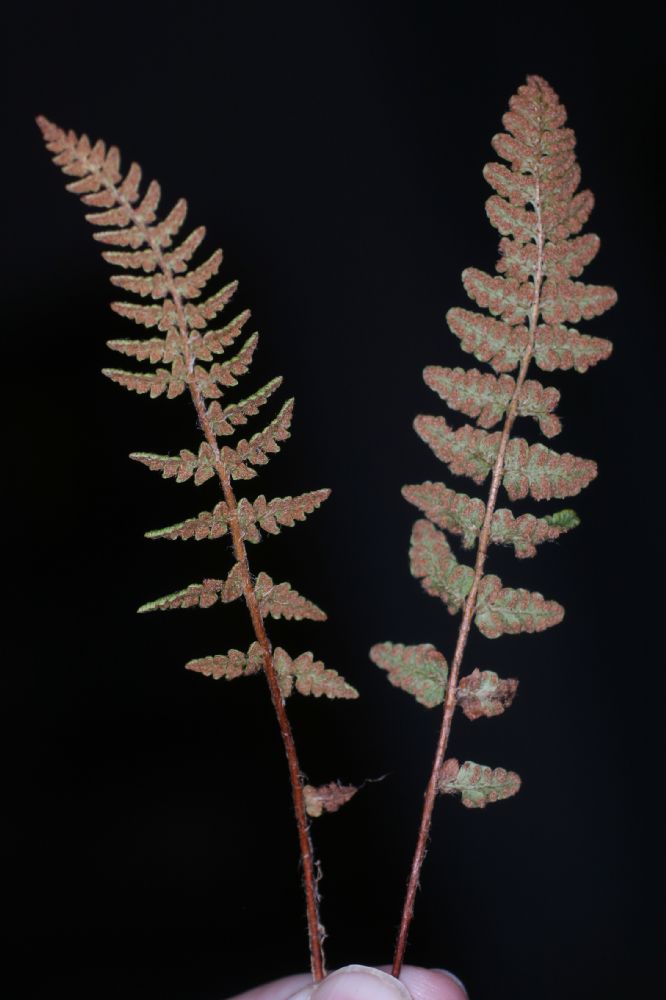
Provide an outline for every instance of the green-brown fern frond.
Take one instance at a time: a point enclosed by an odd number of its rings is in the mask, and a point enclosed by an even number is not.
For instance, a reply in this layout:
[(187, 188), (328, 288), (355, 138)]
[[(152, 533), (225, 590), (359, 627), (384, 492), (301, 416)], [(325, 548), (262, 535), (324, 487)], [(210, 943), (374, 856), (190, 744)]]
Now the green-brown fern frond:
[(66, 187), (93, 210), (86, 217), (98, 230), (94, 237), (108, 248), (102, 254), (115, 271), (110, 282), (131, 298), (111, 303), (114, 312), (153, 332), (145, 339), (112, 339), (107, 346), (147, 367), (141, 369), (107, 368), (103, 373), (115, 383), (140, 394), (171, 399), (190, 394), (203, 437), (194, 448), (167, 455), (137, 452), (130, 457), (165, 477), (199, 486), (216, 477), (223, 495), (211, 512), (202, 512), (175, 525), (146, 533), (149, 538), (194, 539), (230, 537), (234, 561), (225, 578), (210, 578), (144, 604), (139, 612), (210, 606), (244, 597), (255, 639), (245, 653), (237, 649), (189, 660), (188, 669), (213, 677), (230, 679), (265, 671), (287, 758), (303, 869), (312, 970), (315, 981), (324, 977), (323, 933), (318, 910), (318, 878), (309, 836), (309, 816), (341, 805), (345, 796), (324, 796), (317, 811), (307, 797), (284, 700), (296, 688), (301, 694), (354, 699), (358, 693), (336, 672), (315, 659), (310, 651), (293, 658), (279, 647), (274, 652), (266, 631), (266, 618), (325, 620), (324, 612), (285, 582), (276, 584), (266, 573), (252, 574), (245, 542), (260, 542), (261, 532), (276, 534), (318, 508), (331, 491), (319, 490), (296, 497), (236, 499), (235, 481), (252, 479), (289, 437), (294, 401), (289, 399), (262, 429), (231, 442), (235, 434), (265, 407), (281, 383), (280, 377), (235, 399), (228, 396), (248, 374), (259, 338), (256, 332), (246, 336), (247, 309), (227, 321), (221, 318), (238, 288), (235, 280), (214, 291), (211, 285), (223, 262), (219, 248), (198, 263), (194, 259), (206, 235), (203, 226), (184, 232), (188, 204), (181, 198), (166, 215), (160, 212), (161, 188), (155, 180), (142, 190), (140, 166), (133, 162), (123, 177), (118, 149), (66, 132), (42, 117), (37, 120), (55, 163), (72, 179)]
[[(505, 587), (496, 575), (483, 575), (488, 545), (512, 546), (518, 558), (533, 557), (539, 544), (557, 538), (580, 523), (576, 513), (568, 508), (537, 516), (497, 507), (498, 489), (502, 486), (510, 502), (529, 497), (538, 500), (566, 499), (579, 493), (598, 474), (595, 462), (513, 436), (514, 422), (526, 417), (549, 439), (562, 429), (555, 410), (561, 396), (557, 389), (525, 376), (531, 361), (544, 371), (575, 369), (581, 373), (611, 354), (610, 342), (580, 332), (569, 324), (593, 318), (613, 305), (617, 296), (610, 287), (585, 284), (577, 279), (599, 250), (598, 236), (580, 233), (593, 207), (593, 197), (587, 190), (576, 194), (580, 179), (573, 132), (564, 126), (566, 114), (553, 89), (540, 77), (530, 77), (513, 98), (503, 122), (507, 131), (494, 137), (493, 148), (508, 164), (487, 164), (483, 175), (496, 192), (486, 203), (487, 215), (502, 236), (495, 276), (470, 267), (463, 274), (463, 286), (479, 309), (450, 309), (446, 320), (464, 349), (492, 367), (497, 375), (477, 369), (426, 367), (424, 381), (451, 409), (475, 420), (452, 427), (443, 416), (417, 416), (415, 431), (456, 478), (464, 475), (479, 485), (491, 479), (491, 490), (486, 500), (458, 492), (449, 481), (405, 486), (402, 494), (427, 517), (414, 525), (410, 555), (412, 572), (429, 594), (441, 600), (451, 613), (465, 612), (485, 637), (540, 631), (562, 621), (564, 608), (536, 592)], [(385, 642), (373, 648), (371, 658), (389, 672), (389, 678), (428, 705), (444, 701), (443, 678), (447, 673), (446, 661), (431, 645), (408, 647)], [(456, 701), (470, 718), (503, 710), (514, 695), (517, 683), (477, 669), (457, 683)], [(474, 566), (459, 560), (447, 540), (447, 533), (477, 552)], [(437, 657), (438, 696), (422, 697), (425, 663), (431, 673)], [(440, 790), (460, 789), (464, 766)], [(502, 784), (501, 798), (516, 791), (519, 783)], [(479, 805), (475, 796), (463, 795), (464, 804)]]
[[(230, 447), (229, 438), (264, 406), (282, 381), (279, 377), (241, 400), (226, 402), (226, 396), (249, 371), (259, 335), (253, 332), (234, 353), (230, 353), (251, 314), (246, 310), (215, 330), (211, 326), (235, 294), (238, 282), (230, 282), (212, 293), (209, 286), (222, 266), (223, 254), (218, 248), (197, 266), (193, 260), (206, 235), (201, 225), (188, 234), (184, 230), (188, 204), (181, 198), (165, 217), (160, 217), (161, 188), (152, 180), (142, 194), (142, 171), (134, 162), (123, 177), (118, 149), (60, 129), (42, 117), (37, 120), (55, 163), (73, 179), (66, 188), (95, 210), (85, 216), (96, 227), (95, 240), (118, 249), (103, 251), (104, 258), (121, 273), (111, 275), (112, 285), (153, 304), (119, 300), (111, 304), (114, 312), (150, 329), (157, 328), (164, 336), (138, 340), (110, 340), (109, 348), (154, 367), (143, 370), (103, 369), (106, 377), (136, 393), (175, 398), (188, 389), (200, 400), (211, 400), (204, 413), (214, 439), (202, 441), (195, 452), (183, 448), (178, 455), (132, 454), (133, 458), (167, 478), (201, 485), (221, 472), (231, 480), (255, 478), (257, 466), (263, 466), (289, 436), (294, 400), (289, 400), (263, 429)], [(268, 501), (262, 496), (246, 503), (253, 511), (251, 520), (246, 517), (242, 535), (250, 540), (259, 541), (256, 523), (273, 532), (300, 519), (316, 506), (301, 497)], [(238, 505), (231, 511), (223, 501), (212, 514), (203, 513), (176, 527), (148, 532), (148, 537), (217, 537), (238, 513)], [(204, 582), (169, 598), (156, 599), (143, 606), (140, 611), (171, 607), (208, 606), (214, 602)], [(258, 603), (264, 617), (275, 613), (276, 604), (264, 595)], [(305, 496), (315, 497), (317, 507), (330, 493), (321, 490)], [(301, 610), (316, 607), (299, 597)], [(205, 533), (189, 524), (208, 525)], [(318, 609), (315, 619), (322, 620), (326, 616)], [(288, 617), (305, 617), (294, 610)], [(194, 600), (200, 589), (204, 597)]]

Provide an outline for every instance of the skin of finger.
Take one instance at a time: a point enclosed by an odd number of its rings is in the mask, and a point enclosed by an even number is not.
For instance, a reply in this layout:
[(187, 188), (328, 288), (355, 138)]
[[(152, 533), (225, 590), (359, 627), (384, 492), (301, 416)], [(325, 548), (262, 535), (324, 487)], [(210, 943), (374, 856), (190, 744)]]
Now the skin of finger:
[[(404, 966), (400, 976), (400, 982), (406, 989), (413, 1000), (468, 1000), (468, 996), (464, 989), (445, 972), (410, 966)], [(287, 998), (282, 994), (278, 997), (267, 992), (258, 1000), (310, 1000), (315, 988), (309, 978), (294, 994)], [(345, 972), (345, 986), (349, 984), (350, 992), (354, 993), (354, 976), (358, 973), (376, 973), (376, 970), (361, 966), (352, 966), (336, 972), (335, 977)], [(390, 966), (378, 967), (381, 972), (390, 973)], [(249, 995), (243, 994), (243, 1000)], [(340, 993), (343, 1000), (343, 989)]]
[(288, 1000), (302, 991), (306, 987), (312, 987), (312, 977), (308, 974), (294, 974), (251, 989), (236, 996), (231, 1000)]
[(468, 1000), (468, 994), (457, 982), (443, 971), (433, 970), (409, 966), (404, 966), (401, 972), (400, 980), (406, 986), (414, 1000)]

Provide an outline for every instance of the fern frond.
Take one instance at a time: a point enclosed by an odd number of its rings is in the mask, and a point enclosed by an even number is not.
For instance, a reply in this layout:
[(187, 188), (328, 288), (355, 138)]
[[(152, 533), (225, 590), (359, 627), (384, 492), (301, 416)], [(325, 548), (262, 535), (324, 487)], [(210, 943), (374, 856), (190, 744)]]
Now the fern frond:
[(529, 333), (524, 325), (515, 326), (472, 311), (459, 308), (450, 308), (446, 316), (449, 328), (461, 341), (461, 347), (465, 352), (473, 354), (479, 361), (487, 362), (498, 372), (507, 372), (516, 369), (529, 343)]
[(540, 369), (547, 371), (558, 369), (567, 370), (572, 368), (581, 373), (587, 372), (588, 368), (609, 357), (612, 351), (612, 344), (608, 340), (581, 334), (564, 326), (540, 325), (536, 331), (534, 360)]
[(410, 552), (410, 568), (413, 576), (421, 580), (422, 586), (427, 593), (441, 599), (446, 605), (451, 615), (460, 610), (471, 588), (474, 576), (474, 572), (472, 568), (458, 562), (450, 548), (445, 535), (426, 520), (420, 520), (415, 523), (412, 533)]
[(302, 653), (295, 660), (283, 649), (278, 646), (274, 652), (274, 660), (283, 696), (288, 698), (294, 687), (300, 694), (318, 697), (325, 696), (330, 699), (356, 699), (359, 693), (336, 671), (325, 667), (323, 663), (315, 660), (311, 652)]
[(248, 479), (256, 476), (256, 472), (248, 467), (248, 463), (252, 465), (265, 465), (269, 460), (269, 456), (280, 451), (280, 443), (290, 438), (290, 428), (293, 411), (293, 399), (286, 402), (275, 419), (263, 430), (257, 433), (249, 440), (241, 439), (234, 450), (226, 446), (221, 449), (221, 459), (233, 479)]
[(272, 534), (279, 534), (281, 527), (292, 527), (298, 521), (304, 521), (306, 517), (319, 507), (330, 495), (331, 491), (327, 488), (302, 494), (295, 497), (277, 498), (267, 501), (262, 494), (253, 502), (253, 510), (259, 525), (266, 532)]
[(513, 702), (518, 686), (518, 681), (514, 679), (502, 679), (493, 671), (480, 671), (477, 667), (473, 672), (459, 681), (457, 692), (457, 701), (466, 717), (472, 721), (482, 717), (493, 717), (503, 713)]
[(178, 456), (164, 456), (148, 453), (138, 452), (130, 454), (130, 458), (143, 464), (153, 471), (161, 472), (162, 478), (175, 478), (177, 482), (184, 482), (194, 477), (194, 485), (200, 485), (215, 475), (215, 457), (211, 447), (204, 441), (200, 446), (197, 455), (187, 449), (182, 449)]
[[(278, 498), (268, 501), (262, 493), (252, 503), (243, 497), (237, 508), (238, 520), (244, 540), (257, 543), (261, 537), (257, 526), (269, 534), (279, 534), (282, 527), (292, 527), (298, 521), (302, 521), (330, 496), (330, 490), (324, 489), (300, 495), (296, 497)], [(146, 538), (184, 539), (213, 539), (226, 535), (229, 529), (230, 512), (226, 502), (219, 502), (212, 512), (200, 512), (197, 516), (167, 527), (146, 532)]]
[[(471, 266), (462, 273), (463, 287), (478, 309), (450, 308), (446, 322), (464, 351), (489, 364), (496, 374), (470, 369), (430, 366), (424, 370), (425, 381), (449, 407), (477, 421), (454, 429), (440, 416), (418, 416), (413, 424), (418, 435), (454, 475), (466, 475), (478, 485), (490, 480), (485, 500), (452, 490), (447, 482), (403, 486), (403, 496), (427, 516), (413, 525), (409, 566), (427, 592), (462, 614), (444, 697), (444, 710), (404, 904), (392, 971), (399, 977), (430, 829), (436, 791), (461, 794), (464, 806), (479, 807), (516, 793), (521, 781), (513, 772), (445, 758), (456, 707), (470, 719), (501, 714), (512, 702), (518, 682), (476, 669), (461, 681), (460, 672), (473, 622), (488, 639), (508, 634), (540, 632), (561, 622), (565, 612), (560, 604), (534, 591), (504, 587), (499, 577), (484, 571), (491, 544), (511, 545), (519, 558), (535, 556), (538, 544), (556, 539), (579, 524), (577, 513), (567, 508), (541, 517), (496, 507), (502, 486), (511, 500), (566, 498), (577, 494), (597, 476), (596, 463), (513, 436), (516, 420), (530, 416), (548, 439), (562, 430), (555, 412), (560, 392), (527, 376), (532, 362), (545, 371), (573, 369), (582, 372), (611, 354), (611, 344), (564, 325), (599, 316), (617, 300), (613, 289), (576, 280), (599, 251), (599, 238), (593, 234), (580, 234), (594, 206), (590, 191), (577, 192), (580, 181), (573, 130), (564, 127), (566, 113), (553, 89), (540, 77), (531, 75), (511, 100), (503, 121), (506, 130), (492, 139), (493, 148), (507, 163), (488, 163), (483, 174), (495, 192), (486, 201), (487, 218), (500, 233), (499, 256), (494, 275)], [(441, 655), (431, 646), (404, 647), (386, 643), (373, 647), (369, 656), (401, 687), (419, 682), (419, 669), (412, 668), (410, 660), (427, 663)], [(476, 548), (474, 568), (458, 563), (444, 532), (460, 537), (464, 548)]]
[(532, 296), (529, 288), (513, 277), (492, 276), (478, 269), (472, 267), (466, 269), (462, 275), (463, 285), (470, 298), (483, 308), (488, 309), (493, 316), (500, 316), (510, 325), (521, 325), (528, 319), (532, 302)]
[(503, 545), (512, 545), (518, 558), (532, 557), (536, 555), (536, 546), (544, 542), (556, 540), (563, 534), (579, 525), (580, 520), (574, 511), (567, 509), (540, 518), (528, 513), (515, 517), (511, 511), (505, 508), (500, 508), (495, 510), (491, 524), (490, 542)]
[(111, 277), (112, 285), (141, 300), (112, 302), (115, 313), (162, 335), (143, 340), (111, 340), (109, 346), (123, 355), (165, 366), (145, 373), (106, 368), (106, 376), (132, 391), (171, 398), (189, 391), (203, 437), (197, 452), (183, 448), (177, 456), (138, 452), (130, 456), (165, 477), (201, 484), (216, 476), (223, 495), (213, 510), (147, 534), (151, 537), (203, 539), (229, 536), (236, 563), (226, 580), (209, 579), (143, 605), (141, 612), (225, 603), (244, 595), (256, 640), (246, 654), (238, 650), (190, 661), (187, 668), (214, 677), (234, 677), (264, 669), (287, 758), (303, 866), (313, 977), (323, 979), (322, 930), (318, 914), (317, 874), (310, 844), (301, 772), (281, 687), (329, 697), (356, 697), (356, 691), (307, 653), (292, 661), (284, 651), (273, 652), (265, 627), (266, 617), (324, 620), (324, 612), (283, 583), (277, 585), (263, 572), (254, 580), (247, 559), (246, 542), (259, 542), (262, 530), (273, 535), (316, 509), (330, 491), (318, 491), (295, 498), (237, 500), (232, 481), (257, 476), (252, 466), (263, 466), (289, 436), (293, 401), (288, 401), (269, 425), (234, 448), (218, 444), (256, 414), (282, 382), (278, 377), (239, 401), (223, 407), (216, 401), (249, 370), (258, 340), (256, 332), (248, 337), (234, 356), (218, 361), (238, 338), (250, 315), (247, 309), (219, 328), (209, 328), (235, 294), (238, 284), (235, 280), (216, 291), (208, 287), (222, 265), (223, 255), (219, 248), (198, 264), (194, 258), (206, 235), (203, 225), (181, 236), (187, 215), (187, 202), (181, 198), (164, 218), (158, 218), (162, 189), (152, 180), (141, 196), (141, 168), (133, 162), (123, 178), (118, 150), (62, 130), (42, 116), (37, 120), (54, 161), (72, 179), (67, 188), (93, 210), (85, 217), (100, 230), (94, 236), (104, 247), (104, 259), (120, 272)]
[(178, 358), (183, 358), (183, 349), (177, 334), (172, 329), (164, 339), (156, 337), (145, 340), (133, 340), (119, 339), (107, 341), (107, 346), (113, 350), (130, 357), (134, 357), (139, 361), (147, 360), (154, 364), (160, 361), (169, 363)]
[(282, 383), (282, 377), (276, 377), (260, 389), (245, 399), (235, 404), (230, 404), (223, 409), (218, 402), (212, 402), (208, 409), (208, 417), (215, 434), (219, 436), (227, 436), (233, 434), (236, 426), (247, 424), (247, 418), (258, 414), (261, 408)]
[(136, 372), (129, 372), (117, 369), (103, 369), (102, 373), (114, 382), (123, 386), (129, 390), (141, 394), (149, 393), (152, 398), (156, 398), (166, 392), (167, 398), (174, 398), (178, 396), (186, 389), (186, 372), (184, 364), (181, 358), (176, 358), (171, 369), (159, 369), (154, 373)]
[(564, 609), (556, 601), (546, 600), (539, 592), (531, 592), (522, 588), (516, 589), (503, 587), (501, 580), (495, 574), (483, 577), (479, 586), (475, 617), (475, 624), (486, 638), (496, 638), (503, 634), (517, 634), (521, 632), (539, 632), (559, 624), (564, 616)]
[[(560, 454), (540, 444), (530, 445), (522, 439), (513, 438), (507, 446), (502, 481), (510, 499), (515, 500), (530, 495), (537, 500), (575, 496), (597, 475), (596, 463), (567, 453)], [(437, 458), (449, 465), (454, 474), (467, 476), (480, 485), (494, 468), (500, 446), (501, 432), (492, 433), (466, 425), (453, 432), (444, 417), (418, 416), (413, 424), (421, 439), (430, 446)]]
[(507, 771), (503, 768), (493, 768), (467, 761), (461, 765), (454, 757), (446, 760), (442, 768), (439, 783), (439, 792), (445, 794), (460, 794), (463, 805), (469, 808), (484, 808), (487, 804), (502, 800), (514, 795), (520, 790), (521, 780), (515, 772)]
[(223, 679), (230, 680), (242, 676), (248, 676), (260, 672), (263, 665), (263, 655), (260, 643), (255, 641), (245, 653), (233, 648), (227, 654), (218, 654), (191, 660), (186, 665), (186, 669), (211, 677), (215, 680)]
[(308, 619), (316, 621), (326, 621), (326, 614), (314, 604), (292, 589), (289, 583), (274, 584), (271, 578), (266, 573), (260, 572), (257, 578), (255, 586), (255, 594), (259, 603), (260, 612), (264, 618), (269, 615), (275, 619), (280, 618), (297, 620)]
[(402, 486), (402, 494), (404, 498), (422, 511), (430, 521), (453, 534), (462, 536), (464, 548), (470, 548), (475, 544), (483, 522), (486, 508), (484, 502), (453, 490), (440, 483), (426, 482), (422, 484)]
[(371, 647), (370, 657), (375, 664), (387, 672), (389, 682), (411, 694), (418, 702), (426, 707), (434, 707), (442, 703), (444, 699), (448, 674), (448, 667), (445, 657), (430, 643), (411, 646), (386, 642)]
[[(465, 548), (471, 548), (477, 540), (485, 517), (486, 505), (480, 500), (455, 491), (440, 483), (426, 482), (422, 484), (403, 486), (402, 493), (407, 500), (422, 511), (431, 522), (453, 534), (462, 536), (462, 542)], [(516, 517), (506, 507), (495, 510), (490, 528), (489, 542), (505, 545), (512, 545), (518, 558), (530, 557), (536, 555), (536, 545), (557, 539), (560, 535), (578, 526), (580, 520), (573, 510), (565, 510), (540, 518), (528, 513)]]
[(203, 336), (202, 340), (205, 351), (211, 355), (224, 353), (225, 349), (232, 345), (241, 332), (250, 315), (250, 310), (245, 310), (223, 327), (217, 330), (208, 330)]
[(218, 602), (229, 603), (242, 596), (242, 577), (240, 564), (236, 563), (225, 580), (215, 579), (206, 579), (200, 584), (192, 584), (182, 590), (154, 600), (145, 604), (138, 609), (138, 614), (156, 610), (170, 610), (194, 607), (207, 608)]
[(237, 378), (247, 373), (258, 343), (258, 334), (254, 333), (244, 343), (238, 353), (227, 361), (222, 363), (217, 362), (212, 365), (208, 373), (211, 380), (220, 385), (231, 387), (238, 384)]
[(350, 785), (343, 785), (338, 782), (332, 782), (318, 787), (305, 785), (303, 789), (307, 813), (310, 817), (318, 818), (325, 812), (336, 812), (357, 793), (358, 788)]
[[(429, 366), (424, 369), (424, 379), (427, 385), (441, 397), (452, 408), (477, 419), (478, 425), (483, 428), (492, 427), (502, 419), (515, 393), (515, 379), (508, 375), (495, 376), (483, 373), (477, 369), (447, 368)], [(561, 431), (561, 422), (552, 412), (559, 402), (560, 394), (555, 388), (542, 386), (537, 380), (526, 380), (523, 384), (518, 401), (518, 415), (535, 418), (545, 436), (552, 437)]]

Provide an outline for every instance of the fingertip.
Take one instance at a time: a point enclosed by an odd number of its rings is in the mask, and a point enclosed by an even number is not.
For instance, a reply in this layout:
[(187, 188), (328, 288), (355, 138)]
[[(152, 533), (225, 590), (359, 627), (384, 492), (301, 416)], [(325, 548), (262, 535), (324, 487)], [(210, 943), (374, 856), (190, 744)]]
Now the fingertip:
[(468, 1000), (468, 994), (463, 984), (453, 973), (443, 969), (428, 969), (411, 966), (404, 966), (401, 972), (400, 979), (408, 989), (413, 1000)]

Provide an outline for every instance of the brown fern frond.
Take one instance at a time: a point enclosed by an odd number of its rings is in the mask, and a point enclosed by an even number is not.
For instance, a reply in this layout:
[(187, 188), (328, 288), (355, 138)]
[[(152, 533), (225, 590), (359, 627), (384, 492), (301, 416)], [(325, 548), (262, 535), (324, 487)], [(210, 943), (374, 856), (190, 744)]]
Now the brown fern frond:
[(321, 609), (291, 588), (290, 584), (286, 583), (274, 584), (271, 578), (266, 573), (262, 572), (258, 575), (255, 587), (255, 591), (262, 617), (284, 618), (291, 620), (299, 620), (308, 619), (316, 621), (325, 621), (327, 616)]
[(457, 691), (457, 701), (466, 717), (473, 721), (482, 717), (493, 717), (503, 713), (513, 702), (518, 686), (518, 681), (514, 679), (502, 679), (493, 671), (480, 671), (477, 667), (471, 674), (460, 679)]
[(234, 344), (250, 315), (247, 309), (219, 328), (210, 327), (235, 294), (239, 283), (231, 281), (215, 292), (209, 286), (222, 265), (223, 255), (218, 248), (199, 264), (194, 260), (206, 234), (203, 226), (183, 234), (188, 204), (181, 198), (164, 218), (159, 218), (161, 188), (152, 180), (141, 194), (142, 170), (133, 162), (123, 178), (118, 149), (63, 130), (42, 117), (37, 120), (54, 161), (72, 180), (66, 187), (92, 209), (85, 217), (99, 229), (94, 238), (109, 248), (102, 251), (106, 261), (119, 271), (110, 278), (113, 285), (138, 299), (112, 302), (113, 312), (162, 335), (142, 340), (111, 340), (109, 346), (122, 354), (160, 367), (151, 371), (130, 372), (110, 367), (104, 373), (113, 381), (137, 393), (174, 398), (189, 391), (203, 437), (196, 451), (184, 448), (176, 456), (138, 452), (130, 456), (165, 477), (200, 485), (216, 476), (223, 495), (214, 510), (147, 534), (151, 537), (203, 539), (230, 536), (236, 563), (227, 579), (209, 579), (143, 605), (140, 612), (211, 605), (244, 597), (256, 640), (246, 654), (237, 650), (188, 662), (188, 669), (216, 678), (230, 678), (264, 669), (287, 757), (303, 867), (313, 977), (318, 982), (324, 973), (315, 866), (309, 834), (303, 780), (283, 697), (286, 687), (329, 697), (356, 697), (356, 692), (334, 671), (328, 670), (307, 652), (293, 661), (282, 650), (273, 651), (264, 625), (267, 616), (324, 621), (325, 613), (284, 583), (275, 585), (264, 572), (253, 578), (247, 559), (246, 542), (259, 542), (262, 530), (273, 535), (316, 509), (328, 494), (326, 490), (267, 502), (262, 494), (254, 503), (235, 495), (233, 481), (252, 478), (290, 435), (293, 400), (288, 401), (268, 426), (231, 448), (220, 443), (256, 414), (282, 382), (279, 377), (239, 401), (222, 407), (217, 400), (249, 371), (258, 340), (256, 332), (248, 337), (234, 356), (222, 361), (214, 360)]
[[(394, 956), (393, 975), (400, 974), (437, 792), (461, 793), (464, 805), (478, 807), (516, 793), (520, 784), (517, 774), (445, 758), (456, 706), (470, 718), (499, 714), (512, 702), (516, 681), (501, 681), (495, 673), (476, 671), (459, 682), (461, 666), (473, 623), (486, 638), (522, 632), (538, 632), (560, 623), (565, 612), (561, 605), (527, 589), (504, 587), (499, 577), (484, 572), (490, 544), (511, 545), (519, 558), (534, 556), (538, 544), (556, 539), (580, 522), (574, 511), (566, 509), (539, 517), (496, 507), (502, 486), (511, 500), (564, 498), (576, 495), (597, 476), (596, 463), (513, 436), (515, 421), (531, 416), (548, 439), (562, 429), (555, 412), (560, 392), (526, 376), (533, 360), (542, 370), (571, 369), (582, 372), (611, 354), (611, 344), (564, 325), (599, 316), (617, 300), (613, 289), (576, 280), (599, 251), (599, 237), (581, 233), (595, 203), (590, 191), (577, 192), (580, 181), (573, 130), (564, 127), (566, 113), (553, 89), (540, 77), (531, 75), (513, 98), (503, 120), (506, 130), (492, 139), (493, 148), (506, 163), (487, 164), (483, 174), (495, 192), (485, 203), (489, 221), (500, 232), (499, 257), (494, 275), (471, 266), (462, 273), (463, 287), (479, 310), (450, 308), (446, 321), (466, 352), (491, 365), (497, 375), (473, 369), (427, 367), (424, 380), (449, 407), (477, 421), (453, 430), (443, 416), (418, 416), (413, 424), (418, 435), (454, 475), (465, 475), (478, 484), (491, 480), (485, 500), (454, 491), (446, 482), (404, 486), (403, 495), (427, 516), (413, 527), (410, 550), (410, 568), (428, 593), (441, 599), (452, 613), (463, 612), (446, 686), (442, 724), (428, 787)], [(397, 670), (401, 686), (418, 696), (423, 664), (389, 642), (373, 647), (370, 656), (384, 668)], [(476, 549), (475, 567), (460, 565), (444, 533), (460, 537), (465, 548)]]
[(242, 676), (248, 676), (261, 672), (263, 665), (263, 652), (260, 643), (255, 640), (246, 653), (233, 649), (226, 654), (218, 654), (191, 660), (186, 665), (186, 669), (211, 677), (216, 680), (223, 678), (229, 680)]
[(327, 812), (336, 812), (357, 793), (358, 788), (350, 785), (343, 785), (338, 782), (332, 782), (318, 787), (308, 785), (304, 787), (307, 814), (315, 819)]
[(507, 771), (503, 768), (492, 768), (466, 760), (461, 766), (455, 758), (449, 758), (441, 769), (437, 791), (444, 794), (460, 794), (463, 805), (469, 808), (484, 808), (487, 804), (502, 800), (515, 795), (520, 788), (521, 780), (515, 772)]
[[(296, 497), (276, 498), (268, 502), (263, 494), (258, 496), (253, 503), (242, 497), (237, 508), (237, 517), (243, 539), (257, 543), (261, 537), (258, 527), (270, 534), (279, 534), (282, 527), (292, 527), (298, 521), (302, 521), (330, 496), (330, 489), (310, 492)], [(225, 501), (220, 501), (212, 512), (201, 512), (197, 516), (167, 527), (146, 532), (146, 538), (184, 539), (214, 539), (227, 534), (231, 520), (230, 511)]]
[(415, 522), (412, 534), (410, 550), (410, 568), (413, 576), (421, 580), (424, 590), (432, 596), (439, 597), (446, 605), (451, 614), (455, 614), (462, 607), (472, 585), (474, 574), (472, 568), (458, 562), (449, 545), (445, 535), (426, 519)]
[(476, 606), (475, 623), (481, 632), (488, 638), (496, 638), (503, 634), (517, 634), (521, 632), (539, 632), (560, 623), (564, 616), (564, 609), (557, 602), (544, 599), (540, 593), (519, 589), (505, 588), (497, 576), (489, 575), (482, 578), (478, 591)]
[(316, 697), (324, 696), (330, 699), (356, 699), (359, 693), (335, 670), (326, 668), (322, 662), (314, 660), (313, 654), (309, 651), (301, 654), (294, 660), (282, 647), (277, 647), (274, 652), (274, 658), (283, 696), (288, 698), (294, 687), (299, 693)]
[(516, 369), (529, 342), (529, 334), (525, 325), (515, 326), (469, 310), (458, 308), (451, 308), (447, 313), (446, 319), (449, 327), (454, 334), (460, 338), (462, 350), (473, 354), (479, 361), (487, 362), (498, 372), (507, 372)]
[[(483, 428), (492, 427), (503, 418), (515, 392), (515, 380), (509, 375), (496, 376), (482, 372), (477, 369), (447, 368), (429, 366), (424, 369), (424, 381), (434, 391), (452, 408), (477, 419), (478, 425)], [(534, 418), (539, 424), (541, 431), (548, 437), (554, 436), (561, 431), (561, 422), (552, 412), (559, 402), (560, 394), (555, 388), (542, 386), (537, 380), (525, 380), (518, 401), (518, 415)]]
[(248, 397), (235, 404), (230, 404), (223, 409), (218, 402), (214, 402), (209, 406), (207, 414), (215, 433), (219, 436), (227, 436), (233, 434), (235, 427), (246, 424), (249, 417), (257, 415), (260, 409), (282, 383), (282, 377), (277, 377)]
[[(461, 536), (463, 547), (470, 549), (478, 539), (485, 518), (486, 506), (481, 500), (453, 490), (440, 483), (426, 482), (422, 484), (406, 486), (402, 489), (403, 496), (422, 511), (431, 522), (453, 534)], [(581, 523), (573, 510), (565, 510), (540, 518), (528, 513), (516, 517), (506, 508), (495, 509), (490, 529), (490, 541), (497, 544), (512, 545), (518, 558), (530, 557), (536, 555), (536, 545), (553, 540)]]
[(162, 478), (175, 478), (177, 483), (184, 482), (194, 477), (194, 485), (200, 485), (216, 474), (216, 465), (214, 451), (207, 442), (202, 442), (197, 455), (187, 449), (182, 449), (178, 456), (162, 456), (143, 452), (132, 453), (129, 457), (145, 465), (153, 471), (161, 472)]
[(443, 702), (445, 694), (448, 675), (448, 665), (443, 655), (431, 644), (421, 644), (413, 646), (386, 642), (374, 646), (370, 651), (370, 657), (375, 664), (387, 672), (389, 681), (395, 686), (401, 688), (411, 694), (418, 702), (426, 707), (433, 707)]
[[(523, 439), (515, 438), (508, 443), (503, 456), (502, 482), (511, 500), (530, 495), (536, 499), (564, 498), (578, 494), (597, 474), (596, 463), (567, 453), (560, 454), (540, 444), (530, 445)], [(444, 417), (418, 416), (413, 424), (418, 435), (430, 446), (437, 458), (448, 464), (454, 474), (467, 476), (480, 485), (494, 469), (502, 440), (501, 431), (492, 433), (466, 425), (453, 432)], [(519, 396), (514, 394), (516, 398), (515, 413), (519, 410)]]

